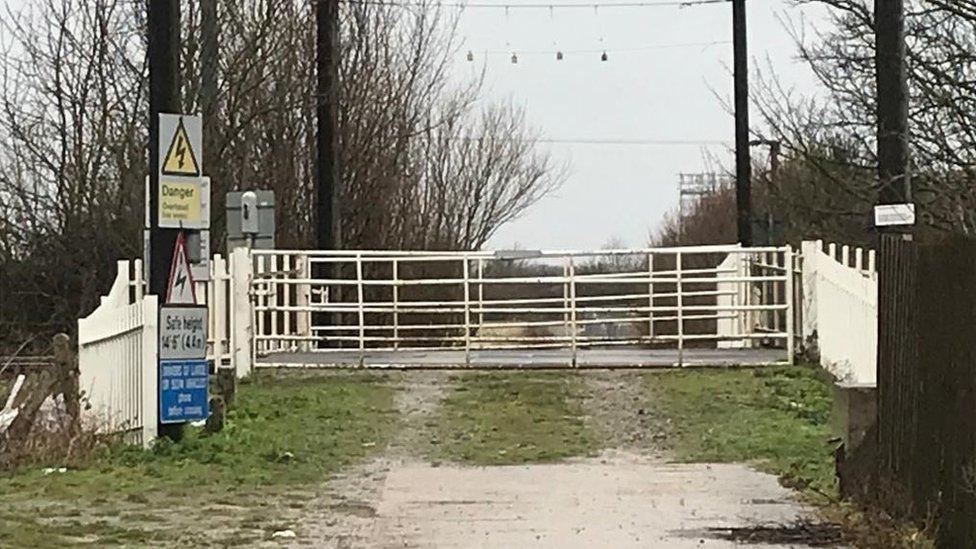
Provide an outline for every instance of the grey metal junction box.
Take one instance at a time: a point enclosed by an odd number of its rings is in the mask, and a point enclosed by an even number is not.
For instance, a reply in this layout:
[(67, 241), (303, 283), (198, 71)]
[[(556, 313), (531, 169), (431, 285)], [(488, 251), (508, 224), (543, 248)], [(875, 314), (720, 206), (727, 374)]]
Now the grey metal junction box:
[(228, 252), (234, 248), (251, 246), (256, 249), (275, 249), (275, 205), (274, 192), (269, 190), (256, 190), (254, 191), (240, 191), (228, 192), (226, 196), (226, 213), (227, 247)]

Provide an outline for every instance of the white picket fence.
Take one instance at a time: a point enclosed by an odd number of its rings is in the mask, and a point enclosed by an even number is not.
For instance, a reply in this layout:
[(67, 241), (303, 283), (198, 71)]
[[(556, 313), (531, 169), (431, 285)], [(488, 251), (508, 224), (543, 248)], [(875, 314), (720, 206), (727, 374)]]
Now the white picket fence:
[(107, 432), (122, 433), (127, 441), (146, 445), (156, 438), (157, 416), (154, 380), (157, 376), (156, 361), (158, 342), (158, 302), (156, 296), (143, 296), (143, 284), (133, 282), (142, 280), (142, 262), (118, 261), (118, 274), (108, 295), (102, 298), (100, 306), (89, 316), (78, 320), (79, 388), (90, 406), (86, 419), (96, 423), (99, 428)]
[(877, 302), (878, 286), (875, 252), (831, 244), (825, 248), (822, 241), (806, 241), (802, 243), (803, 275), (802, 338), (806, 346), (816, 345), (822, 366), (843, 381), (867, 385), (876, 384), (876, 371), (878, 316)]
[[(117, 275), (108, 295), (103, 297), (99, 306), (92, 314), (78, 321), (79, 377), (80, 388), (90, 406), (87, 419), (105, 432), (121, 433), (128, 442), (149, 445), (157, 436), (157, 419), (158, 301), (156, 296), (146, 295), (142, 261), (118, 261)], [(211, 280), (197, 283), (196, 291), (197, 303), (209, 305), (208, 338), (208, 361), (216, 366), (250, 371), (250, 340), (247, 336), (250, 319), (250, 309), (246, 283), (250, 275), (249, 255), (245, 249), (233, 253), (230, 264), (218, 254), (211, 263)], [(243, 291), (234, 291), (232, 266), (235, 262), (242, 274)], [(234, 320), (235, 304), (240, 318)]]

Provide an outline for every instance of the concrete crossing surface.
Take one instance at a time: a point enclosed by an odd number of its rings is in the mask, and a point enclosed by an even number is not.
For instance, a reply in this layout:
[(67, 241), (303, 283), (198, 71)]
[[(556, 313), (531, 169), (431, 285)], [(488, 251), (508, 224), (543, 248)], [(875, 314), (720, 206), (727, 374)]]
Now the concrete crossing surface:
[(373, 507), (376, 515), (358, 523), (357, 532), (347, 532), (337, 547), (416, 548), (672, 548), (809, 547), (801, 538), (813, 510), (797, 502), (790, 491), (780, 486), (775, 477), (738, 464), (674, 464), (616, 450), (601, 457), (551, 464), (484, 467), (435, 466), (418, 462), (399, 465), (387, 471)]

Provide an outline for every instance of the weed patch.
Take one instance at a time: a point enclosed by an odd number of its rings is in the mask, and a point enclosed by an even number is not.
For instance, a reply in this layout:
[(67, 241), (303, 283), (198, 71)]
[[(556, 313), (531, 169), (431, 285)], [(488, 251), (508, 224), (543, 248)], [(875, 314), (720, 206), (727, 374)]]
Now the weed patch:
[(433, 458), (479, 465), (496, 465), (556, 461), (564, 458), (591, 454), (599, 449), (599, 438), (585, 426), (581, 405), (582, 383), (578, 377), (565, 373), (494, 372), (460, 376), (453, 391), (444, 399), (437, 424)]
[(830, 387), (824, 374), (814, 368), (801, 366), (742, 370), (696, 370), (656, 373), (645, 378), (655, 407), (667, 420), (668, 431), (667, 444), (677, 460), (696, 462), (751, 462), (761, 469), (779, 475), (783, 484), (815, 497), (830, 499), (837, 496), (832, 447), (828, 443), (830, 435), (827, 423), (832, 403)]

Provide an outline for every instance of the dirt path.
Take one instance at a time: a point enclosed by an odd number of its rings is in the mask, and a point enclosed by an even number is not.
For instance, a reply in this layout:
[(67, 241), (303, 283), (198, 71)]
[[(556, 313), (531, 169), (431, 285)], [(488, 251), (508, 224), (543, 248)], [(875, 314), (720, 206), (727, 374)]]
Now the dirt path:
[(396, 406), (401, 417), (402, 425), (380, 455), (334, 477), (326, 486), (325, 490), (307, 508), (309, 512), (295, 519), (300, 536), (289, 541), (289, 545), (331, 548), (375, 547), (373, 529), (377, 522), (377, 506), (382, 499), (384, 486), (390, 471), (420, 462), (424, 459), (425, 448), (430, 444), (429, 425), (445, 392), (451, 389), (450, 375), (443, 372), (416, 371), (412, 372), (391, 372), (388, 379), (397, 391)]
[(390, 381), (399, 389), (398, 405), (404, 423), (381, 456), (335, 477), (303, 515), (295, 517), (297, 537), (286, 542), (293, 546), (386, 548), (391, 547), (581, 547), (733, 548), (760, 542), (762, 547), (804, 547), (795, 533), (807, 527), (804, 518), (810, 514), (775, 478), (741, 465), (670, 464), (660, 447), (663, 419), (649, 410), (641, 372), (595, 371), (584, 373), (582, 403), (588, 426), (604, 435), (606, 449), (600, 457), (573, 459), (562, 463), (482, 467), (430, 464), (425, 460), (439, 403), (451, 384), (448, 373), (410, 372), (391, 374)]
[(656, 415), (652, 403), (648, 402), (644, 384), (645, 372), (634, 370), (591, 370), (583, 373), (584, 392), (582, 403), (587, 416), (587, 422), (595, 431), (603, 435), (605, 447), (609, 450), (625, 451), (664, 459), (664, 453), (661, 443), (666, 436), (663, 423), (667, 420)]

